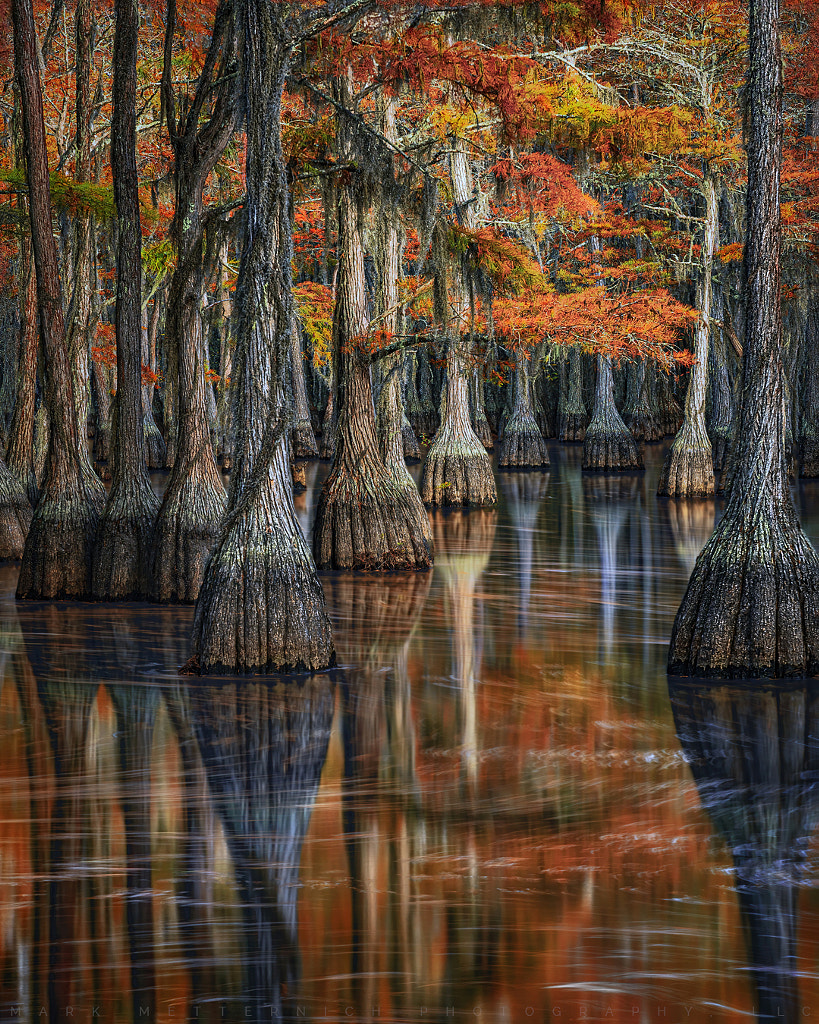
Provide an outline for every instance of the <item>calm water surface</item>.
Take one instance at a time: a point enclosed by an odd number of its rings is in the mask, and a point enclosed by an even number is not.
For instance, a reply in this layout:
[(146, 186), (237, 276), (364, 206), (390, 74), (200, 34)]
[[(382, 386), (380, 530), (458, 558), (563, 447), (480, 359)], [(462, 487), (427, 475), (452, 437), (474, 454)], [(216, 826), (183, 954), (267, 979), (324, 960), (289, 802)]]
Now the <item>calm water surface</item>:
[[(654, 498), (662, 450), (649, 447), (647, 473), (612, 478), (580, 474), (580, 447), (554, 448), (551, 473), (501, 473), (498, 509), (433, 515), (437, 557), (431, 573), (324, 577), (341, 670), (297, 682), (204, 681), (176, 676), (188, 653), (189, 607), (14, 604), (17, 568), (0, 566), (0, 1019), (140, 1021), (487, 1021), (794, 1021), (819, 1016), (819, 859), (812, 835), (819, 812), (819, 685), (759, 689), (668, 684), (664, 668), (667, 638), (690, 569), (720, 510), (714, 502), (676, 503)], [(819, 541), (819, 490), (803, 484), (797, 494), (808, 532)], [(307, 529), (324, 467), (312, 465), (297, 509)]]

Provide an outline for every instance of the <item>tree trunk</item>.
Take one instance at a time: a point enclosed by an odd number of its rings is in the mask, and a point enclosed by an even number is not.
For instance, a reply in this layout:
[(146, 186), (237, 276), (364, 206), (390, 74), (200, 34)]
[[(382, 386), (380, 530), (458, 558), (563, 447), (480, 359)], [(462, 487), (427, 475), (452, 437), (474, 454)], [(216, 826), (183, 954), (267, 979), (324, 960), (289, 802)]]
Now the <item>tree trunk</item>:
[[(469, 323), (469, 300), (467, 286), (460, 271), (456, 271), (453, 288), (459, 311), (448, 326), (446, 408), (423, 469), (421, 492), (424, 502), (436, 505), (491, 505), (497, 501), (497, 492), (490, 460), (483, 444), (471, 425), (467, 374), (472, 373), (469, 335), (461, 332), (461, 323)], [(454, 201), (460, 211), (466, 228), (474, 228), (474, 188), (467, 154), (462, 141), (456, 140), (450, 158), (450, 172)]]
[(80, 457), (77, 429), (72, 376), (66, 348), (58, 261), (52, 228), (47, 155), (35, 27), (31, 0), (15, 0), (12, 6), (14, 29), (15, 68), (21, 92), (31, 228), (44, 359), (45, 396), (52, 419), (46, 477), (26, 540), (17, 589), (18, 598), (77, 598), (89, 595), (91, 552), (104, 499), (104, 489), (96, 477), (85, 472)]
[(299, 460), (310, 460), (318, 457), (318, 450), (313, 432), (309, 404), (307, 398), (303, 355), (298, 320), (294, 317), (291, 333), (291, 367), (295, 414), (291, 440), (294, 457)]
[(152, 488), (144, 461), (141, 354), (142, 242), (136, 158), (136, 69), (139, 27), (139, 12), (136, 0), (115, 0), (116, 26), (113, 49), (113, 108), (111, 130), (112, 173), (118, 232), (115, 321), (117, 362), (116, 428), (114, 436), (115, 460), (111, 489), (100, 524), (94, 554), (92, 580), (93, 595), (102, 600), (130, 600), (145, 597), (149, 592), (154, 526), (160, 503)]
[[(153, 408), (154, 382), (150, 381), (142, 387), (143, 436), (144, 444), (144, 457), (147, 467), (152, 470), (164, 468), (166, 461), (166, 448), (164, 440), (154, 419)], [(156, 368), (156, 348), (155, 343), (160, 311), (160, 297), (155, 295), (149, 318), (147, 308), (142, 313), (142, 340), (141, 357), (143, 365), (155, 373)]]
[(37, 322), (37, 305), (36, 282), (30, 242), (27, 236), (21, 240), (20, 305), (20, 326), (16, 397), (6, 457), (8, 469), (17, 480), (25, 493), (31, 506), (35, 507), (38, 497), (37, 475), (34, 458), (34, 431), (39, 332)]
[(469, 377), (470, 405), (471, 422), (473, 430), (487, 450), (492, 450), (494, 444), (489, 424), (487, 419), (484, 402), (482, 373), (480, 367), (475, 367)]
[(506, 423), (499, 451), (499, 466), (504, 468), (527, 467), (546, 467), (550, 464), (546, 443), (541, 434), (535, 419), (533, 404), (533, 383), (529, 371), (529, 358), (519, 347), (515, 352), (515, 368), (513, 380), (514, 402), (512, 414)]
[(627, 396), (623, 419), (636, 441), (653, 442), (663, 439), (663, 431), (655, 416), (652, 401), (652, 367), (646, 360), (638, 359), (629, 364), (628, 369)]
[(293, 406), (286, 392), (293, 312), (291, 272), (292, 250), (288, 192), (280, 132), (282, 95), (288, 70), (285, 10), (260, 0), (241, 0), (235, 15), (242, 54), (241, 103), (247, 118), (246, 210), (247, 225), (235, 297), (236, 343), (232, 381), (236, 438), (227, 512), (216, 547), (208, 562), (196, 606), (192, 638), (194, 657), (202, 672), (272, 672), (298, 669), (317, 670), (327, 667), (334, 659), (331, 629), (313, 560), (295, 515), (289, 469), (288, 436)]
[(173, 352), (178, 376), (176, 442), (173, 466), (156, 524), (151, 596), (160, 602), (193, 602), (199, 594), (207, 561), (217, 541), (227, 501), (212, 447), (206, 404), (205, 353), (201, 309), (204, 286), (203, 245), (203, 192), (209, 173), (220, 158), (233, 133), (236, 122), (235, 88), (224, 84), (213, 102), (213, 112), (207, 123), (198, 123), (205, 97), (212, 86), (212, 79), (227, 65), (233, 52), (230, 5), (221, 2), (216, 12), (211, 43), (197, 83), (196, 93), (184, 122), (176, 124), (171, 77), (171, 49), (175, 27), (175, 3), (171, 0), (168, 8), (163, 79), (164, 101), (168, 114), (168, 126), (175, 157), (174, 167), (176, 202), (173, 235), (179, 257), (169, 288), (166, 337)]
[(800, 476), (810, 478), (819, 477), (819, 306), (814, 304), (808, 311), (805, 328), (805, 344), (807, 369), (805, 382), (804, 405), (801, 433), (801, 461)]
[(664, 436), (675, 436), (683, 423), (683, 415), (682, 410), (675, 396), (670, 376), (664, 371), (658, 371), (656, 379), (656, 386), (658, 421), (663, 432)]
[[(321, 568), (384, 570), (427, 568), (432, 562), (432, 538), (427, 515), (410, 475), (398, 479), (387, 469), (379, 453), (371, 384), (370, 358), (356, 340), (367, 335), (367, 325), (361, 199), (356, 193), (353, 179), (339, 181), (339, 261), (333, 331), (333, 364), (336, 370), (336, 397), (338, 404), (338, 422), (334, 465), (319, 498), (314, 531), (314, 553)], [(342, 114), (338, 123), (339, 160), (352, 158), (352, 126)], [(337, 87), (342, 105), (349, 107), (351, 90), (346, 79), (338, 79)], [(400, 418), (394, 426), (395, 440), (400, 441)], [(391, 254), (397, 272), (397, 251)], [(403, 450), (394, 452), (403, 464)]]
[(670, 674), (752, 678), (812, 675), (819, 671), (819, 558), (802, 530), (789, 490), (785, 457), (785, 395), (780, 298), (780, 255), (781, 233), (779, 201), (782, 134), (782, 74), (777, 0), (750, 0), (748, 97), (750, 109), (748, 144), (747, 235), (743, 260), (747, 315), (733, 479), (725, 512), (698, 560), (676, 618), (670, 644), (668, 667)]
[(702, 266), (697, 288), (697, 304), (699, 317), (695, 330), (695, 363), (690, 373), (683, 424), (667, 454), (658, 484), (658, 495), (677, 497), (696, 497), (714, 494), (714, 468), (712, 450), (705, 423), (705, 404), (708, 385), (708, 362), (712, 299), (713, 260), (717, 245), (718, 223), (718, 207), (715, 174), (706, 166), (702, 187), (705, 203), (705, 223), (701, 250)]
[(9, 471), (2, 459), (0, 459), (0, 561), (8, 559), (18, 559), (22, 557), (26, 538), (33, 513), (31, 505), (17, 477)]
[(111, 440), (112, 418), (112, 374), (110, 368), (97, 361), (92, 361), (91, 372), (92, 393), (95, 411), (95, 424), (93, 449), (94, 459), (94, 470), (101, 480), (107, 482), (111, 481)]
[(584, 441), (589, 421), (583, 399), (583, 387), (582, 354), (578, 348), (570, 347), (568, 354), (568, 371), (567, 373), (565, 360), (561, 367), (560, 390), (557, 436), (562, 441)]
[(637, 445), (615, 406), (613, 389), (614, 385), (611, 357), (600, 353), (597, 358), (598, 369), (593, 417), (586, 431), (583, 448), (583, 470), (619, 471), (643, 468), (643, 460)]

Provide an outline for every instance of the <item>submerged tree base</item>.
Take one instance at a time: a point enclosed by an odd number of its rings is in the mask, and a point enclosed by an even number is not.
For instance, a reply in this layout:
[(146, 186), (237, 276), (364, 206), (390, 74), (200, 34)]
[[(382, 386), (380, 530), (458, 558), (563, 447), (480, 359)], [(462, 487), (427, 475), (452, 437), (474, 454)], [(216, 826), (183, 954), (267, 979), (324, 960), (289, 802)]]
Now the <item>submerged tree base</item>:
[(428, 568), (432, 563), (432, 535), (427, 514), (414, 487), (399, 488), (383, 471), (370, 474), (368, 479), (353, 477), (348, 473), (328, 481), (320, 496), (314, 530), (314, 554), (318, 568), (378, 571)]
[(733, 509), (729, 506), (697, 561), (675, 621), (669, 652), (668, 669), (670, 675), (724, 678), (804, 677), (819, 674), (819, 557), (805, 535), (792, 508), (771, 509), (763, 503), (752, 510), (750, 522), (743, 515), (743, 504), (738, 501)]
[(422, 500), (428, 504), (444, 506), (483, 506), (495, 504), (497, 500), (497, 491), (491, 463), (485, 449), (477, 441), (441, 438), (431, 447), (424, 466), (421, 490)]
[(309, 550), (295, 520), (287, 525), (275, 514), (257, 506), (246, 510), (231, 524), (211, 558), (196, 607), (193, 631), (194, 666), (202, 674), (313, 672), (329, 668), (335, 661), (330, 622), (325, 611), (323, 594)]
[(679, 436), (668, 451), (660, 476), (657, 493), (661, 496), (684, 498), (689, 497), (704, 497), (713, 495), (715, 487), (713, 457), (710, 444), (694, 446), (684, 442)]
[(584, 439), (582, 470), (605, 471), (624, 471), (644, 468), (643, 457), (631, 434), (626, 430), (605, 431), (589, 428)]
[(549, 466), (549, 457), (546, 443), (533, 420), (529, 423), (513, 420), (507, 424), (499, 449), (499, 468), (536, 468)]
[(91, 574), (90, 570), (98, 527), (105, 502), (105, 491), (101, 488), (97, 490), (41, 496), (30, 525), (23, 554), (16, 595), (18, 599), (45, 600), (68, 599), (85, 599), (91, 596)]
[(635, 440), (651, 443), (662, 440), (664, 432), (662, 427), (651, 411), (637, 413), (624, 417), (625, 423)]
[(177, 487), (171, 486), (166, 494), (156, 522), (150, 596), (152, 600), (162, 603), (192, 603), (197, 599), (202, 583), (205, 567), (218, 538), (221, 523), (227, 504), (227, 499), (215, 466), (211, 473), (191, 471)]
[(155, 525), (160, 506), (159, 499), (141, 475), (134, 479), (130, 475), (116, 482), (101, 518), (94, 553), (92, 575), (92, 594), (98, 600), (132, 600), (147, 597), (150, 587), (149, 577)]

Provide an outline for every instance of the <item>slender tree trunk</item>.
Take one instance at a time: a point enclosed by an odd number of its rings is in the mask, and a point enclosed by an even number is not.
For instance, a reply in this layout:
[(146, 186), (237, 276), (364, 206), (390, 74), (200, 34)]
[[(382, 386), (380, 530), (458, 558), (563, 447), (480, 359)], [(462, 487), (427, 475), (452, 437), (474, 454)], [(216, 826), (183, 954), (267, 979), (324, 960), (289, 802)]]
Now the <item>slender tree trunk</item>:
[(37, 321), (37, 303), (35, 271), (29, 237), (21, 239), (20, 310), (20, 326), (16, 400), (11, 426), (6, 458), (9, 470), (21, 486), (31, 506), (36, 505), (38, 494), (37, 477), (34, 459), (34, 433), (39, 332)]
[(819, 307), (815, 304), (808, 311), (805, 328), (806, 371), (801, 436), (801, 461), (800, 476), (810, 478), (819, 477)]
[(196, 607), (192, 638), (194, 658), (202, 672), (317, 670), (327, 667), (334, 659), (331, 629), (313, 559), (294, 512), (289, 466), (288, 439), (293, 407), (286, 392), (293, 311), (291, 273), (292, 248), (287, 181), (280, 134), (282, 95), (288, 70), (285, 9), (259, 0), (240, 0), (235, 14), (241, 51), (241, 106), (246, 112), (247, 147), (246, 190), (247, 225), (235, 298), (236, 346), (232, 379), (236, 436), (228, 508), (216, 546), (207, 565)]
[(691, 497), (706, 496), (714, 493), (714, 467), (712, 450), (705, 423), (705, 407), (708, 382), (708, 363), (712, 300), (713, 261), (718, 242), (718, 206), (715, 176), (706, 165), (702, 187), (705, 204), (705, 222), (701, 250), (702, 266), (697, 288), (697, 304), (699, 317), (695, 330), (695, 342), (694, 353), (697, 360), (691, 370), (687, 394), (684, 421), (666, 457), (658, 487), (658, 494), (673, 497)]
[(505, 426), (499, 453), (499, 466), (504, 468), (525, 467), (547, 467), (549, 463), (548, 449), (535, 420), (533, 397), (533, 382), (529, 370), (530, 361), (526, 353), (519, 348), (515, 352), (515, 369), (513, 378), (514, 402), (512, 414)]
[[(456, 271), (454, 288), (460, 313), (449, 326), (446, 395), (446, 410), (424, 465), (421, 492), (424, 502), (436, 505), (491, 505), (497, 501), (497, 492), (491, 464), (485, 448), (472, 428), (470, 414), (468, 378), (472, 353), (467, 334), (460, 330), (469, 319), (469, 301), (467, 287), (461, 273)], [(468, 156), (462, 142), (456, 140), (450, 159), (450, 172), (454, 201), (460, 209), (466, 228), (474, 227), (474, 190)]]
[(178, 254), (177, 263), (169, 288), (166, 335), (178, 376), (176, 439), (173, 466), (157, 521), (151, 595), (157, 601), (195, 601), (201, 588), (206, 563), (217, 540), (227, 501), (212, 447), (206, 402), (205, 353), (201, 309), (204, 286), (203, 244), (203, 191), (209, 174), (221, 156), (234, 131), (236, 120), (236, 99), (234, 87), (223, 84), (217, 94), (210, 119), (203, 126), (197, 121), (213, 78), (226, 68), (233, 50), (233, 28), (230, 4), (225, 1), (216, 10), (212, 40), (185, 123), (176, 124), (171, 76), (171, 50), (175, 28), (175, 2), (170, 0), (165, 40), (164, 99), (175, 160), (176, 205), (173, 232)]
[(90, 558), (105, 492), (97, 477), (84, 471), (78, 448), (85, 440), (78, 437), (72, 376), (66, 347), (58, 262), (52, 227), (47, 157), (36, 36), (31, 0), (15, 0), (12, 6), (16, 73), (20, 85), (29, 196), (29, 209), (44, 355), (44, 379), (46, 400), (52, 418), (46, 477), (28, 534), (22, 560), (17, 592), (19, 598), (85, 597), (90, 593)]
[(310, 460), (318, 457), (318, 450), (313, 432), (309, 404), (307, 398), (306, 385), (300, 331), (297, 318), (294, 317), (291, 333), (291, 367), (295, 413), (292, 434), (292, 442), (294, 457), (300, 460)]
[(148, 594), (154, 527), (160, 503), (152, 488), (144, 460), (141, 353), (142, 242), (136, 159), (136, 69), (139, 27), (138, 0), (115, 0), (116, 26), (113, 49), (113, 107), (111, 133), (112, 171), (118, 230), (116, 307), (115, 312), (117, 364), (116, 429), (114, 434), (115, 462), (111, 489), (101, 521), (94, 553), (92, 584), (94, 596), (104, 600), (140, 599)]
[(485, 409), (482, 373), (480, 367), (475, 367), (469, 376), (470, 412), (473, 431), (487, 450), (492, 450), (494, 444)]
[[(356, 340), (367, 335), (367, 326), (361, 198), (357, 194), (353, 176), (338, 183), (339, 249), (340, 253), (333, 330), (333, 364), (335, 368), (338, 415), (335, 460), (319, 499), (314, 530), (314, 552), (320, 568), (386, 570), (429, 567), (432, 560), (432, 538), (428, 518), (416, 488), (396, 479), (386, 467), (379, 452), (371, 380), (370, 357)], [(342, 113), (338, 123), (339, 157), (345, 163), (352, 157), (352, 126)], [(349, 109), (352, 91), (346, 78), (335, 80), (341, 104)], [(400, 439), (400, 419), (394, 428)]]
[(583, 470), (617, 471), (643, 468), (643, 460), (637, 445), (619, 413), (614, 402), (614, 383), (611, 357), (600, 353), (597, 358), (598, 370), (593, 417), (586, 431), (583, 448)]
[(665, 436), (675, 436), (682, 425), (683, 417), (683, 412), (674, 394), (672, 379), (665, 371), (657, 371), (656, 386), (658, 417), (659, 424)]
[(813, 675), (819, 671), (819, 558), (802, 530), (789, 490), (785, 454), (785, 394), (780, 297), (780, 256), (781, 234), (779, 201), (782, 135), (782, 76), (778, 0), (750, 0), (748, 96), (750, 111), (748, 143), (747, 235), (743, 260), (747, 315), (733, 479), (725, 512), (697, 562), (675, 621), (667, 664), (671, 674), (750, 678)]
[[(734, 406), (732, 385), (727, 362), (727, 349), (724, 327), (719, 327), (712, 333), (710, 359), (711, 405), (711, 414), (709, 426), (709, 436), (711, 441), (715, 471), (721, 471), (727, 463), (728, 453), (733, 435), (734, 419)], [(723, 299), (720, 293), (719, 303), (714, 306), (718, 315), (718, 319), (722, 320)]]
[(575, 347), (570, 347), (568, 354), (568, 373), (566, 369), (566, 361), (562, 364), (561, 371), (557, 437), (562, 441), (583, 441), (589, 421), (583, 399), (582, 353)]
[[(145, 462), (149, 469), (161, 469), (166, 465), (166, 450), (164, 440), (154, 419), (153, 408), (154, 383), (150, 381), (142, 387), (143, 433)], [(143, 365), (153, 372), (156, 372), (156, 350), (155, 343), (160, 311), (160, 302), (159, 295), (155, 295), (149, 317), (147, 307), (142, 314), (142, 338), (141, 357)]]

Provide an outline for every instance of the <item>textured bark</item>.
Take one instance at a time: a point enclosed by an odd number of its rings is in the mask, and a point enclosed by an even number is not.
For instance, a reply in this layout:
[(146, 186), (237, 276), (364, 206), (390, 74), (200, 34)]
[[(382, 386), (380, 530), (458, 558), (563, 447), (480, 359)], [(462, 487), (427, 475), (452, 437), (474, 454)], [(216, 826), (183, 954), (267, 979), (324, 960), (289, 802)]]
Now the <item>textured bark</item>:
[(115, 320), (117, 363), (116, 428), (114, 436), (115, 460), (111, 489), (100, 523), (93, 556), (92, 593), (102, 600), (131, 600), (148, 596), (154, 526), (160, 503), (152, 488), (144, 460), (141, 353), (142, 344), (141, 317), (142, 268), (141, 263), (141, 227), (136, 158), (136, 69), (139, 27), (139, 12), (136, 0), (115, 0), (116, 26), (113, 49), (113, 109), (111, 127), (112, 176), (118, 231)]
[(9, 472), (16, 478), (26, 495), (32, 507), (36, 504), (38, 496), (37, 475), (34, 459), (34, 434), (38, 343), (36, 282), (30, 242), (26, 238), (21, 245), (19, 360), (18, 358), (16, 397), (6, 457)]
[(636, 441), (653, 442), (663, 439), (663, 431), (654, 413), (652, 398), (653, 367), (644, 360), (636, 360), (628, 364), (628, 370), (626, 404), (623, 413), (623, 419)]
[(593, 417), (586, 431), (583, 448), (583, 470), (617, 471), (643, 468), (643, 459), (634, 439), (623, 421), (614, 403), (612, 362), (609, 356), (599, 354), (597, 358), (598, 370)]
[(492, 450), (494, 444), (485, 409), (484, 400), (482, 375), (480, 368), (475, 368), (469, 376), (470, 414), (473, 431), (487, 450)]
[(179, 255), (168, 295), (167, 340), (174, 353), (178, 377), (176, 440), (173, 465), (157, 520), (152, 566), (151, 598), (163, 602), (195, 602), (201, 587), (207, 561), (217, 540), (227, 501), (214, 456), (207, 413), (207, 387), (201, 308), (204, 286), (203, 249), (203, 191), (208, 176), (227, 146), (236, 125), (236, 99), (233, 85), (225, 83), (217, 90), (209, 119), (203, 120), (203, 106), (213, 87), (213, 79), (225, 74), (233, 53), (233, 31), (230, 5), (221, 2), (215, 16), (214, 29), (205, 62), (197, 81), (195, 95), (183, 119), (177, 123), (171, 77), (171, 51), (175, 27), (175, 5), (171, 1), (166, 29), (163, 101), (168, 112), (168, 127), (175, 158), (176, 213), (171, 232)]
[(422, 348), (409, 355), (409, 366), (407, 388), (407, 414), (414, 433), (421, 438), (431, 438), (439, 427), (439, 418), (432, 394), (429, 358), (426, 349)]
[(694, 335), (694, 352), (696, 361), (690, 373), (683, 424), (667, 454), (658, 485), (658, 495), (677, 497), (696, 497), (714, 494), (714, 470), (712, 450), (705, 423), (705, 407), (708, 382), (709, 341), (711, 317), (713, 260), (717, 244), (718, 214), (716, 184), (713, 174), (706, 165), (702, 186), (705, 203), (705, 220), (701, 254), (702, 265), (697, 288), (697, 305), (699, 316)]
[(104, 489), (96, 478), (85, 473), (78, 452), (85, 439), (78, 438), (72, 376), (66, 348), (58, 261), (52, 228), (47, 155), (33, 13), (30, 0), (15, 0), (12, 6), (14, 29), (15, 68), (21, 92), (31, 228), (44, 359), (44, 390), (51, 418), (51, 427), (46, 476), (24, 547), (17, 591), (18, 598), (86, 597), (90, 589), (90, 556), (104, 498)]
[(568, 353), (568, 368), (565, 361), (561, 364), (557, 435), (560, 441), (583, 441), (589, 421), (583, 399), (583, 384), (582, 357), (578, 348), (572, 347)]
[[(149, 469), (160, 469), (165, 467), (167, 456), (165, 442), (154, 419), (153, 406), (154, 384), (150, 382), (142, 387), (143, 434), (145, 463)], [(150, 318), (146, 308), (143, 313), (141, 358), (143, 365), (156, 372), (155, 345), (160, 309), (159, 295), (154, 298)]]
[(294, 405), (294, 422), (292, 430), (292, 445), (295, 459), (313, 459), (318, 457), (318, 450), (312, 427), (309, 404), (307, 398), (302, 349), (298, 321), (294, 318), (291, 336), (291, 358)]
[[(399, 465), (403, 467), (403, 452), (400, 446), (400, 419), (390, 425), (394, 449), (389, 470), (379, 452), (371, 386), (370, 359), (355, 340), (366, 335), (367, 325), (361, 207), (352, 178), (338, 184), (339, 249), (340, 253), (333, 330), (333, 364), (336, 368), (338, 415), (335, 461), (320, 495), (314, 529), (314, 553), (320, 568), (383, 570), (429, 567), (432, 560), (432, 538), (428, 517), (415, 486), (405, 467), (401, 477)], [(345, 162), (352, 156), (351, 123), (342, 115), (338, 125), (339, 158)], [(350, 87), (345, 78), (336, 82), (341, 103), (349, 105)], [(391, 253), (397, 265), (397, 249)], [(398, 372), (393, 377), (398, 388)]]
[[(484, 446), (471, 426), (469, 394), (467, 377), (472, 356), (468, 335), (461, 334), (461, 325), (469, 322), (469, 293), (462, 272), (455, 270), (451, 299), (458, 305), (458, 314), (448, 326), (445, 411), (424, 465), (421, 492), (424, 502), (436, 505), (491, 505), (497, 501), (497, 491), (490, 461)], [(474, 188), (467, 154), (462, 141), (455, 141), (450, 158), (450, 173), (454, 200), (460, 210), (466, 227), (474, 227)]]
[(819, 307), (814, 306), (809, 310), (806, 322), (806, 359), (807, 369), (805, 382), (801, 436), (801, 457), (800, 476), (811, 478), (819, 477)]
[(549, 463), (548, 449), (535, 420), (533, 404), (533, 383), (529, 371), (529, 360), (524, 352), (518, 348), (515, 353), (515, 369), (512, 383), (514, 396), (513, 412), (505, 425), (503, 436), (499, 448), (499, 466), (504, 468), (525, 467), (547, 467)]
[(322, 421), (321, 441), (319, 451), (319, 455), (322, 460), (333, 460), (335, 456), (337, 432), (336, 383), (336, 370), (331, 368), (331, 376), (328, 397)]
[(247, 221), (235, 298), (236, 346), (232, 379), (236, 436), (227, 512), (217, 544), (208, 563), (197, 602), (192, 637), (194, 661), (202, 672), (270, 672), (326, 668), (334, 659), (330, 625), (313, 559), (294, 512), (287, 440), (292, 408), (286, 389), (293, 313), (291, 272), (292, 248), (287, 181), (280, 134), (282, 94), (288, 70), (287, 12), (282, 5), (270, 5), (259, 0), (242, 0), (236, 12), (241, 60), (241, 108), (245, 110), (247, 130), (246, 199)]
[(0, 458), (0, 560), (22, 558), (25, 542), (33, 512), (32, 507), (19, 481), (7, 468), (4, 462)]
[(708, 429), (711, 442), (715, 471), (722, 471), (727, 461), (728, 453), (733, 435), (734, 408), (733, 393), (727, 362), (727, 348), (724, 328), (718, 327), (712, 334), (712, 343), (710, 357), (711, 407), (711, 415)]
[(111, 466), (109, 461), (111, 456), (112, 403), (112, 375), (110, 369), (95, 361), (91, 365), (91, 377), (95, 422), (93, 447), (94, 469), (101, 480), (107, 482), (111, 481)]
[(658, 421), (665, 436), (675, 436), (683, 423), (683, 412), (674, 394), (671, 377), (663, 371), (658, 371), (656, 379), (657, 413)]
[(751, 0), (750, 13), (748, 96), (750, 107), (748, 146), (747, 235), (744, 254), (747, 318), (742, 370), (742, 383), (732, 485), (725, 512), (698, 560), (676, 618), (670, 644), (668, 667), (671, 674), (753, 678), (812, 675), (819, 671), (819, 557), (801, 528), (788, 485), (785, 457), (785, 391), (780, 300), (780, 255), (781, 233), (779, 202), (782, 134), (782, 79), (777, 0)]

